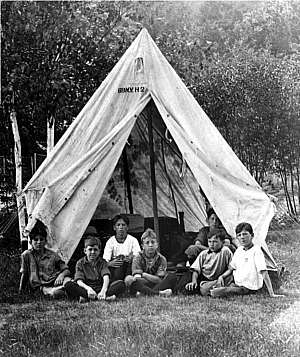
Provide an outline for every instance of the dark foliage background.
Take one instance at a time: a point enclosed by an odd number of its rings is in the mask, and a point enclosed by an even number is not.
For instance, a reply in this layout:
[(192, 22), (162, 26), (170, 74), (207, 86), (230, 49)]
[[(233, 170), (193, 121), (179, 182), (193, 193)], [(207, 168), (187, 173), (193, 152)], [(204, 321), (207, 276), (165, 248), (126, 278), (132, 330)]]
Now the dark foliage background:
[(14, 180), (13, 155), (13, 139), (10, 126), (9, 117), (12, 107), (16, 110), (22, 145), (24, 184), (32, 174), (32, 163), (30, 159), (35, 152), (39, 155), (38, 165), (45, 155), (46, 137), (46, 122), (55, 118), (55, 136), (57, 141), (79, 112), (143, 27), (147, 28), (161, 50), (242, 161), (261, 185), (271, 172), (280, 176), (286, 189), (288, 210), (295, 214), (300, 199), (299, 180), (299, 160), (300, 144), (299, 105), (300, 3), (296, 1), (244, 2), (70, 2), (64, 1), (30, 2), (2, 1), (1, 6), (2, 31), (0, 153), (1, 158), (0, 197), (7, 210), (13, 204)]

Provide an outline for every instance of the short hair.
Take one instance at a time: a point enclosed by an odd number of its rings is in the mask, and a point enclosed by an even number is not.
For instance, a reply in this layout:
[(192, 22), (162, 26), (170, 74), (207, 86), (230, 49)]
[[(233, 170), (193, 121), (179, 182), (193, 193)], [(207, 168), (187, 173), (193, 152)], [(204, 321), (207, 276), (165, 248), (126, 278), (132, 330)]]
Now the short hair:
[(101, 243), (100, 239), (94, 236), (89, 236), (84, 239), (84, 247), (86, 248), (88, 246), (93, 246), (97, 245), (99, 248), (100, 250), (101, 248)]
[(153, 239), (158, 240), (157, 237), (157, 236), (154, 230), (150, 228), (147, 228), (145, 232), (142, 234), (141, 238), (141, 242), (142, 242), (147, 238), (149, 237)]
[(98, 233), (95, 227), (90, 225), (86, 228), (86, 229), (84, 233), (83, 232), (83, 237), (94, 236), (98, 236)]
[(207, 212), (207, 219), (209, 219), (212, 214), (215, 214), (217, 216), (213, 208), (210, 208)]
[(253, 236), (254, 234), (253, 229), (250, 223), (244, 222), (242, 222), (237, 225), (235, 230), (236, 234), (238, 234), (242, 231), (244, 230), (248, 232)]
[(45, 238), (46, 240), (47, 236), (47, 230), (45, 225), (39, 220), (37, 220), (37, 221), (33, 228), (29, 234), (29, 237), (30, 241), (35, 239), (34, 238), (38, 235), (39, 235)]
[(129, 225), (129, 217), (128, 219), (127, 215), (123, 214), (117, 214), (117, 215), (113, 217), (112, 221), (113, 227), (117, 222), (117, 221), (121, 219), (125, 222), (128, 227)]
[(226, 233), (225, 233), (224, 229), (212, 229), (208, 234), (207, 238), (209, 239), (215, 236), (215, 237), (221, 239), (219, 240), (224, 241), (226, 237)]

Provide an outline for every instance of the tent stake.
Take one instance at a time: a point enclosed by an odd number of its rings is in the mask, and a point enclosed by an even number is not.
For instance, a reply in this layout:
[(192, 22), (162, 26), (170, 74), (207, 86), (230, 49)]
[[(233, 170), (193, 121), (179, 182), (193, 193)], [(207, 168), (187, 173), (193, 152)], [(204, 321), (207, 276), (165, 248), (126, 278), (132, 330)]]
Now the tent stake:
[(151, 177), (152, 199), (153, 207), (154, 225), (154, 229), (158, 238), (159, 247), (160, 245), (159, 223), (158, 219), (157, 198), (156, 188), (155, 169), (154, 151), (153, 136), (152, 120), (149, 109), (148, 111), (148, 115), (147, 119), (148, 125), (148, 134), (149, 144), (150, 166)]

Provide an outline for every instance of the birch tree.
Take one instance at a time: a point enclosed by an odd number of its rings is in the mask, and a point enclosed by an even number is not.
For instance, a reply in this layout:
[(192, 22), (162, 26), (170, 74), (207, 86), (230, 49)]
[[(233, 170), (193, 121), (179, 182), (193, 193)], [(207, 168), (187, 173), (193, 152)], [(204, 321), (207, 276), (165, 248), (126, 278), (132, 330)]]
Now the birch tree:
[(16, 115), (16, 112), (14, 106), (14, 94), (12, 93), (10, 109), (10, 118), (14, 140), (14, 147), (15, 167), (16, 177), (15, 175), (16, 191), (16, 198), (18, 214), (19, 229), (21, 246), (24, 247), (24, 241), (27, 241), (27, 238), (23, 235), (25, 228), (26, 224), (25, 207), (24, 197), (22, 193), (23, 186), (22, 173), (22, 155), (21, 144), (18, 126)]

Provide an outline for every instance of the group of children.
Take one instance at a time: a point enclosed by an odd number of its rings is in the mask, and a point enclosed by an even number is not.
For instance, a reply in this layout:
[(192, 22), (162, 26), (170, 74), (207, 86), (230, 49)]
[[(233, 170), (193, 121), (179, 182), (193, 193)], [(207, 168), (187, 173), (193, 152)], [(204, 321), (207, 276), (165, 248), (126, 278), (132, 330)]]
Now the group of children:
[(47, 238), (47, 232), (45, 227), (39, 220), (30, 233), (30, 240), (31, 248), (21, 254), (21, 270), (20, 291), (24, 290), (28, 282), (31, 290), (39, 290), (44, 294), (54, 298), (65, 296), (84, 302), (90, 300), (114, 300), (120, 296), (156, 295), (168, 297), (175, 293), (209, 295), (213, 297), (222, 297), (234, 294), (250, 294), (262, 290), (264, 281), (270, 297), (276, 297), (267, 270), (263, 254), (260, 247), (253, 245), (253, 229), (249, 223), (240, 223), (236, 228), (236, 238), (240, 241), (240, 245), (233, 254), (227, 241), (228, 237), (223, 229), (212, 227), (207, 233), (207, 243), (190, 266), (183, 274), (167, 271), (167, 260), (158, 250), (158, 240), (155, 233), (152, 229), (147, 229), (141, 236), (141, 250), (137, 239), (127, 233), (129, 222), (127, 215), (116, 215), (113, 220), (115, 235), (107, 240), (102, 258), (101, 253), (101, 242), (95, 233), (88, 230), (84, 236), (84, 252), (85, 256), (77, 261), (73, 280), (68, 266), (61, 260), (58, 254), (46, 248)]

